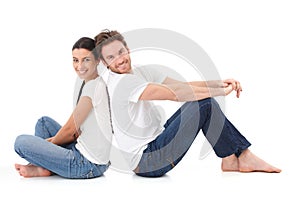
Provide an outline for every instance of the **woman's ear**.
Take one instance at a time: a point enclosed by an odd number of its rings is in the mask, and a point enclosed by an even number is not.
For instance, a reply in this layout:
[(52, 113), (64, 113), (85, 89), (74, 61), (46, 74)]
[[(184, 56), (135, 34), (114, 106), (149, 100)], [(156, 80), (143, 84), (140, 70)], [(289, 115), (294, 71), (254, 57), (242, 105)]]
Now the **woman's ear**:
[(97, 65), (99, 65), (101, 61), (102, 60), (98, 59), (96, 61)]

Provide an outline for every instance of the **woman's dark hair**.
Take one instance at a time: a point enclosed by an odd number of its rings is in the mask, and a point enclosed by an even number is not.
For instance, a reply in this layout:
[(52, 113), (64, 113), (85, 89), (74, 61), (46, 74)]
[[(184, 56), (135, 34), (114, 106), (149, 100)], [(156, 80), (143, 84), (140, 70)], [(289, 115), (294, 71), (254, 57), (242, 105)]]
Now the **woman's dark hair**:
[(98, 60), (98, 54), (95, 48), (95, 41), (91, 38), (87, 37), (83, 37), (81, 38), (76, 42), (75, 43), (72, 48), (72, 52), (74, 49), (78, 49), (82, 48), (88, 50), (92, 52), (96, 60), (97, 58)]

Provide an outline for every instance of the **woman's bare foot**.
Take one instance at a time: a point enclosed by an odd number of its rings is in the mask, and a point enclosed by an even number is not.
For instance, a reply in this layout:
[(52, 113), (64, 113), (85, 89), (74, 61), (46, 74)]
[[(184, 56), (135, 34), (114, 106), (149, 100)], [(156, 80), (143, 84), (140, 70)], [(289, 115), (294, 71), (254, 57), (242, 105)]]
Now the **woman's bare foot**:
[(242, 152), (238, 159), (239, 171), (242, 172), (261, 172), (276, 173), (280, 173), (281, 171), (281, 169), (275, 167), (269, 164), (255, 155), (248, 149), (247, 149)]
[(239, 166), (238, 159), (233, 153), (233, 155), (223, 158), (222, 157), (222, 162), (221, 167), (222, 171), (226, 172), (235, 171), (239, 171)]
[(41, 167), (36, 166), (31, 164), (27, 165), (15, 164), (15, 168), (19, 173), (22, 176), (26, 178), (33, 177), (43, 177), (52, 175), (52, 173), (50, 171), (45, 169)]

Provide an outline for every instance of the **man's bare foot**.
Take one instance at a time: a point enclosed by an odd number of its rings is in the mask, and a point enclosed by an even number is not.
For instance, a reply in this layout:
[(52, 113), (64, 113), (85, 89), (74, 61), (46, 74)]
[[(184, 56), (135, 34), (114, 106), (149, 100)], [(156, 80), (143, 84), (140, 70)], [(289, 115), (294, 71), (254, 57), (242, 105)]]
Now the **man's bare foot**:
[(52, 173), (50, 171), (45, 169), (41, 167), (36, 166), (31, 164), (27, 165), (15, 164), (15, 168), (19, 173), (22, 176), (26, 178), (33, 177), (43, 177), (52, 175)]
[(235, 171), (239, 171), (239, 166), (238, 159), (233, 153), (233, 155), (223, 158), (222, 157), (222, 162), (221, 167), (222, 171), (226, 172)]
[(242, 172), (261, 172), (276, 173), (280, 173), (281, 171), (281, 169), (275, 167), (269, 164), (255, 155), (248, 149), (247, 149), (242, 152), (238, 159), (239, 167), (239, 171)]

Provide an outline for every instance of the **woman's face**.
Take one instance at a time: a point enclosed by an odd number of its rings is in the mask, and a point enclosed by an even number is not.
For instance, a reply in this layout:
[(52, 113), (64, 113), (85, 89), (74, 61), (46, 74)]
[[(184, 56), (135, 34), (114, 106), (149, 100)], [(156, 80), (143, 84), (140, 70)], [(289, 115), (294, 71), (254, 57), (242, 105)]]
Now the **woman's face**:
[(73, 60), (73, 66), (79, 78), (84, 79), (86, 82), (90, 80), (94, 79), (98, 76), (97, 67), (98, 63), (99, 65), (99, 61), (95, 59), (95, 58), (92, 52), (86, 49), (82, 48), (72, 50)]

